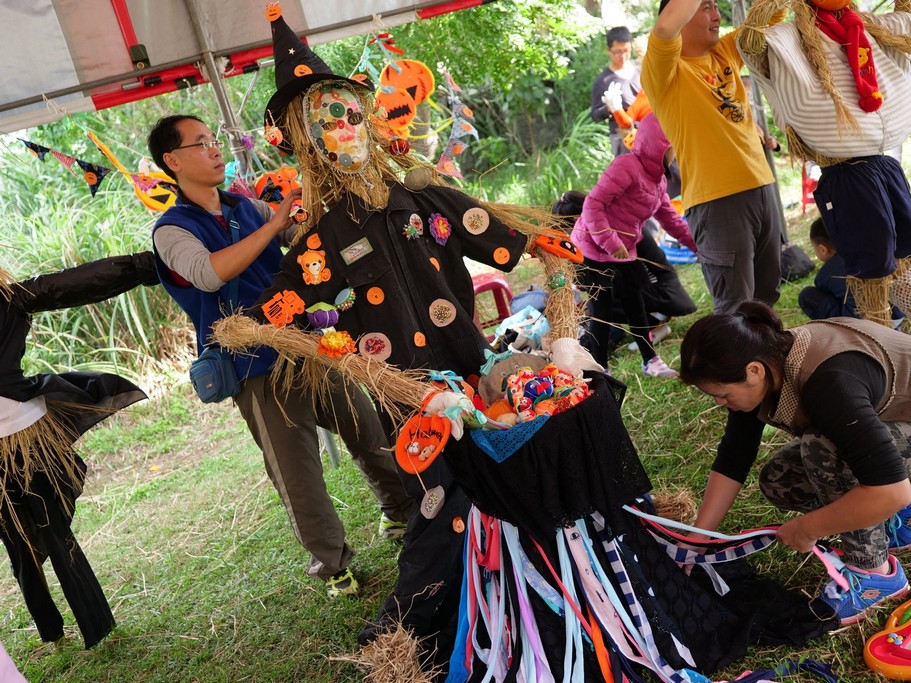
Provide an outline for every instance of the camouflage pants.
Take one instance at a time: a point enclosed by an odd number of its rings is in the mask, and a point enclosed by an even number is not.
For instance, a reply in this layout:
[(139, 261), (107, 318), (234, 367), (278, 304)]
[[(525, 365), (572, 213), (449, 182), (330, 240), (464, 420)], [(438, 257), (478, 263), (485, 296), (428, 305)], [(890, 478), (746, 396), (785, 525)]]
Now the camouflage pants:
[[(762, 493), (772, 504), (781, 509), (808, 513), (838, 499), (859, 483), (845, 462), (839, 458), (834, 445), (830, 440), (818, 432), (808, 431), (801, 437), (792, 441), (773, 455), (760, 472), (759, 482)], [(884, 522), (872, 527), (840, 534), (845, 563), (864, 569), (877, 567), (886, 561), (888, 553), (888, 540)], [(911, 422), (891, 422), (885, 424), (911, 475)]]

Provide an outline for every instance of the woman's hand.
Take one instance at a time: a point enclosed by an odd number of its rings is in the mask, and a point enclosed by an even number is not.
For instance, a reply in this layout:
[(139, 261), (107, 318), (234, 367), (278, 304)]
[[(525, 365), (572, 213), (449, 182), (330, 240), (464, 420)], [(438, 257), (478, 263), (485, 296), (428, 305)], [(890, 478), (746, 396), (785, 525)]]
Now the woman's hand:
[(808, 533), (805, 527), (805, 517), (802, 515), (788, 521), (781, 526), (778, 531), (777, 536), (778, 541), (791, 548), (796, 551), (805, 553), (811, 552), (818, 539), (814, 534)]

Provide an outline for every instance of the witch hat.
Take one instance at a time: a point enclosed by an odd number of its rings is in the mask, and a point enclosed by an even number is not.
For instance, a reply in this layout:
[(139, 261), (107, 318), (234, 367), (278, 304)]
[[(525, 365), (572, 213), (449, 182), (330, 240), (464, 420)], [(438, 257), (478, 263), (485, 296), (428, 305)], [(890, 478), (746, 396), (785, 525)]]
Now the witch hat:
[(371, 84), (339, 76), (333, 72), (321, 58), (317, 56), (305, 41), (300, 39), (285, 22), (277, 3), (270, 3), (267, 8), (266, 15), (271, 24), (275, 70), (276, 93), (268, 101), (265, 115), (267, 126), (281, 118), (290, 102), (313, 84), (323, 80), (338, 80), (348, 82), (355, 86), (372, 90)]

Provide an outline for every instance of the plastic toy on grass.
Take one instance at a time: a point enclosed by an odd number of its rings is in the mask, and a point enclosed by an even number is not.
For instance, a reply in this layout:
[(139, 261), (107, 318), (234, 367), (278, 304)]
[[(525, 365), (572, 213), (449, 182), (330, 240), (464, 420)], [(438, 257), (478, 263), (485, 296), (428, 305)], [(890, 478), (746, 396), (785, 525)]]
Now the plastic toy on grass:
[(911, 601), (907, 601), (894, 610), (886, 623), (885, 628), (867, 640), (864, 650), (864, 658), (867, 665), (874, 671), (888, 678), (896, 680), (911, 680), (911, 608)]

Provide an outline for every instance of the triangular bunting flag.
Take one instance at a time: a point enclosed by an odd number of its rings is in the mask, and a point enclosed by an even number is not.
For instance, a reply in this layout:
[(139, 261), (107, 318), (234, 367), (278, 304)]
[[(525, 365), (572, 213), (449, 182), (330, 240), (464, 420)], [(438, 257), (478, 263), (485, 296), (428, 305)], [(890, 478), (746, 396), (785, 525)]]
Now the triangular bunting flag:
[(72, 168), (76, 161), (75, 158), (58, 151), (54, 150), (50, 150), (51, 154), (68, 170), (75, 176), (78, 174)]
[(45, 156), (51, 151), (50, 149), (32, 142), (19, 138), (22, 143), (41, 161), (45, 161)]
[(84, 173), (83, 177), (86, 183), (89, 185), (92, 196), (94, 197), (104, 177), (109, 173), (111, 169), (82, 160), (76, 159), (76, 163), (81, 167)]

